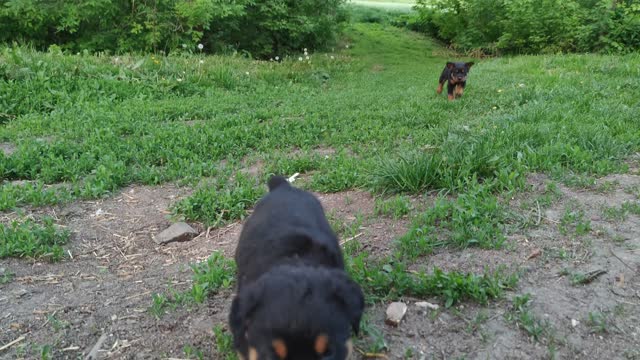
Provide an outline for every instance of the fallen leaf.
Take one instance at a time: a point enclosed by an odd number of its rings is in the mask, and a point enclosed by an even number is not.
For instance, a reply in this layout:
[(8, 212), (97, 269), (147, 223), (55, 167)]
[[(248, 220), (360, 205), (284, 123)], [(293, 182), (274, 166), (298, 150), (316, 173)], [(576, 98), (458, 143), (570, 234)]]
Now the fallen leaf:
[(532, 251), (527, 258), (527, 260), (529, 260), (533, 258), (535, 258), (541, 255), (542, 254), (542, 250), (538, 248)]

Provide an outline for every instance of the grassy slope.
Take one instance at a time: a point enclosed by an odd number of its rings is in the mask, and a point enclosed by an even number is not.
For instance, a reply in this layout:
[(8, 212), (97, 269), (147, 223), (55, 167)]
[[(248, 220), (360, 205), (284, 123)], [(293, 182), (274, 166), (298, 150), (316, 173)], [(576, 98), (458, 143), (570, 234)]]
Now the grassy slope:
[[(640, 86), (640, 55), (618, 56), (586, 55), (519, 57), (480, 61), (472, 70), (464, 99), (452, 103), (434, 92), (447, 53), (419, 35), (375, 24), (355, 24), (338, 52), (312, 55), (310, 63), (288, 58), (283, 64), (255, 62), (235, 57), (174, 56), (170, 58), (44, 54), (22, 49), (0, 48), (0, 149), (16, 148), (11, 155), (0, 155), (0, 170), (4, 181), (0, 196), (0, 210), (23, 209), (29, 204), (42, 205), (70, 199), (101, 197), (132, 183), (154, 184), (178, 180), (193, 184), (209, 179), (194, 195), (176, 206), (177, 213), (211, 224), (242, 216), (263, 190), (264, 179), (268, 173), (313, 172), (305, 186), (319, 191), (337, 191), (357, 187), (418, 192), (444, 188), (461, 195), (452, 201), (443, 199), (415, 219), (410, 231), (398, 241), (397, 258), (373, 259), (362, 253), (347, 257), (350, 271), (370, 296), (389, 297), (438, 295), (449, 304), (466, 297), (484, 303), (517, 280), (504, 274), (473, 275), (437, 272), (412, 276), (406, 270), (417, 257), (429, 253), (439, 240), (425, 237), (436, 227), (451, 233), (446, 242), (455, 246), (497, 247), (503, 240), (504, 210), (497, 200), (495, 190), (519, 191), (525, 174), (539, 170), (563, 177), (571, 171), (596, 175), (625, 170), (624, 158), (640, 148), (639, 106), (636, 95)], [(41, 247), (19, 240), (33, 237), (33, 222), (12, 226), (15, 239), (1, 246), (0, 256), (63, 255), (59, 248), (68, 234), (56, 233), (48, 219), (38, 232), (49, 234)], [(237, 175), (238, 170), (259, 159), (264, 166), (257, 179)], [(192, 291), (202, 297), (201, 280), (196, 279)], [(319, 147), (336, 150), (327, 159)], [(392, 211), (402, 211), (403, 203), (389, 205)], [(50, 188), (41, 184), (62, 184)], [(35, 181), (21, 184), (13, 180)]]
[[(218, 178), (216, 187), (196, 194), (196, 200), (178, 205), (178, 211), (212, 224), (222, 209), (234, 207), (231, 217), (236, 217), (260, 195), (260, 185), (241, 177), (234, 184), (223, 180), (243, 166), (240, 160), (249, 154), (249, 160), (262, 159), (266, 165), (263, 174), (316, 170), (308, 186), (316, 190), (333, 191), (377, 184), (386, 189), (411, 188), (384, 180), (394, 171), (408, 172), (406, 182), (419, 182), (421, 177), (432, 177), (422, 189), (441, 188), (464, 191), (475, 177), (495, 181), (500, 189), (514, 190), (528, 171), (605, 173), (624, 170), (623, 158), (639, 149), (640, 125), (636, 119), (640, 56), (632, 54), (624, 57), (589, 55), (517, 57), (482, 61), (472, 69), (465, 98), (453, 103), (435, 94), (436, 81), (446, 59), (443, 51), (419, 35), (374, 24), (357, 24), (348, 30), (347, 48), (330, 55), (312, 54), (311, 63), (290, 59), (281, 64), (226, 57), (119, 57), (48, 54), (9, 48), (0, 49), (0, 103), (3, 109), (0, 142), (18, 147), (11, 156), (0, 156), (0, 170), (5, 180), (33, 180), (47, 184), (63, 183), (65, 191), (5, 183), (0, 198), (0, 208), (6, 209), (30, 203), (40, 205), (68, 198), (102, 196), (131, 183), (153, 184), (180, 179), (195, 183), (205, 176)], [(430, 157), (438, 160), (428, 173), (411, 173), (411, 169), (385, 169), (381, 156), (393, 160), (411, 153), (418, 163)], [(317, 147), (332, 147), (337, 154), (326, 159), (312, 150)], [(294, 156), (289, 155), (293, 148), (303, 149)], [(227, 166), (218, 165), (227, 158)]]

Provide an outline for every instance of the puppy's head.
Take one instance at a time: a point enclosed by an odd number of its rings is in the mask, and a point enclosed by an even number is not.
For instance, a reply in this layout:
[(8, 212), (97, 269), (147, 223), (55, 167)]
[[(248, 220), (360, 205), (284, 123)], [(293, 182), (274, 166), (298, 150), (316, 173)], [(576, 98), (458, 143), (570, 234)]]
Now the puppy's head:
[(233, 301), (230, 316), (230, 325), (234, 338), (234, 345), (241, 359), (248, 360), (331, 359), (339, 360), (346, 359), (351, 351), (351, 330), (357, 333), (364, 306), (364, 299), (360, 287), (341, 270), (302, 266), (290, 266), (286, 265), (274, 268), (240, 291)]
[(460, 62), (447, 62), (446, 66), (449, 70), (450, 76), (450, 81), (454, 83), (462, 82), (466, 81), (467, 76), (470, 69), (474, 64), (473, 62), (466, 62), (468, 63)]

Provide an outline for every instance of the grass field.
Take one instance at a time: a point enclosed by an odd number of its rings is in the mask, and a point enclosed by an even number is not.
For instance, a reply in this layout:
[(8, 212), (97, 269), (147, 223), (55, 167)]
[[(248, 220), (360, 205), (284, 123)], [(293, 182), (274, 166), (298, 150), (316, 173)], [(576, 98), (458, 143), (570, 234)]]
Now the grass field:
[[(108, 342), (109, 356), (188, 357), (230, 354), (228, 335), (224, 327), (233, 283), (233, 264), (229, 262), (243, 218), (265, 190), (264, 183), (270, 174), (301, 174), (296, 184), (320, 194), (333, 225), (343, 240), (350, 272), (366, 291), (369, 306), (358, 348), (361, 353), (386, 353), (389, 357), (502, 358), (525, 356), (601, 358), (616, 354), (638, 359), (637, 294), (640, 284), (631, 269), (638, 266), (640, 120), (640, 56), (568, 55), (529, 56), (475, 60), (464, 97), (452, 103), (434, 93), (441, 69), (454, 55), (422, 36), (381, 24), (355, 23), (332, 52), (287, 57), (281, 61), (253, 61), (240, 56), (63, 54), (55, 48), (44, 54), (24, 47), (0, 47), (0, 235), (0, 308), (13, 310), (0, 320), (0, 346), (26, 336), (0, 356), (53, 358), (86, 354), (101, 334), (116, 334)], [(392, 300), (427, 300), (442, 304), (440, 309), (424, 317), (412, 307), (406, 324), (396, 331), (384, 327), (384, 304)], [(150, 238), (176, 219), (184, 219), (202, 231), (195, 245), (177, 244), (159, 248)], [(605, 267), (607, 283), (590, 277), (590, 270)], [(217, 255), (191, 269), (188, 264), (206, 259), (215, 250)], [(570, 319), (577, 319), (584, 325), (571, 327)], [(201, 305), (209, 296), (210, 312)]]

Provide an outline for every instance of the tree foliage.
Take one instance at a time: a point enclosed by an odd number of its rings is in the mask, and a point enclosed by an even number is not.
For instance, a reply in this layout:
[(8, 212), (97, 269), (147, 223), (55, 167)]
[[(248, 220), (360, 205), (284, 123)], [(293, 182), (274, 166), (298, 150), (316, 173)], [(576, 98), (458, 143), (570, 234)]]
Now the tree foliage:
[(590, 52), (626, 52), (640, 49), (640, 3), (633, 0), (418, 0), (418, 15), (412, 24), (415, 28), (429, 33), (461, 50), (481, 49), (489, 53), (519, 53)]
[(122, 52), (127, 51), (170, 51), (178, 49), (195, 49), (196, 44), (202, 43), (206, 52), (230, 49), (247, 51), (258, 57), (281, 55), (293, 49), (323, 47), (333, 41), (344, 18), (342, 7), (343, 0), (92, 0), (85, 1), (76, 0), (0, 0), (0, 42), (12, 42), (29, 43), (41, 49), (54, 44), (73, 51), (85, 50)]

